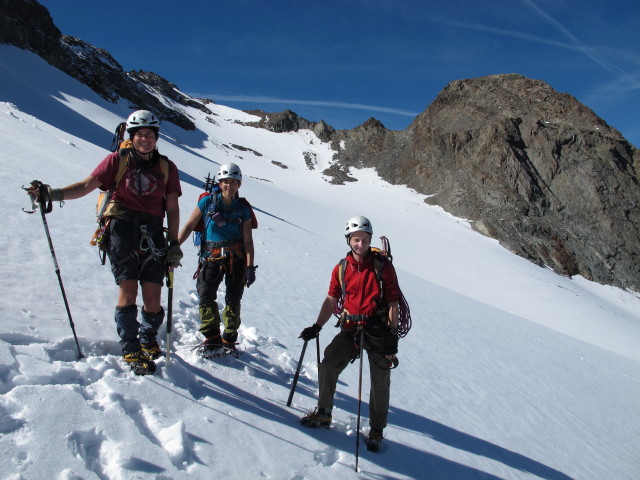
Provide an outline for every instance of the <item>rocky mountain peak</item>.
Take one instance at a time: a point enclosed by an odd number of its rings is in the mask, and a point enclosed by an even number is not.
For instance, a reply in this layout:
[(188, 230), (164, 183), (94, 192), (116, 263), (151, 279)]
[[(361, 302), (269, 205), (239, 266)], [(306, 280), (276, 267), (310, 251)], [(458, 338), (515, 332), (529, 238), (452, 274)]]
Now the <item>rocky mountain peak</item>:
[(566, 275), (579, 275), (604, 283), (640, 290), (640, 195), (638, 172), (640, 153), (614, 129), (570, 95), (558, 92), (542, 81), (511, 74), (454, 81), (445, 87), (430, 106), (403, 132), (361, 128), (336, 133), (333, 145), (339, 152), (331, 171), (346, 171), (349, 165), (374, 167), (389, 182), (409, 186), (429, 196), (427, 202), (439, 205), (452, 214), (469, 219), (477, 230), (500, 241), (505, 247), (534, 262)]
[[(479, 123), (495, 122), (499, 119), (532, 118), (543, 123), (556, 125), (565, 124), (579, 130), (611, 129), (605, 122), (573, 97), (564, 93), (559, 93), (543, 81), (532, 79), (516, 74), (503, 74), (471, 79), (453, 81), (444, 88), (427, 110), (417, 117), (414, 123), (420, 123), (429, 118), (437, 118), (439, 130), (454, 132), (473, 130)], [(464, 115), (444, 116), (438, 114), (441, 110), (449, 111), (451, 103), (463, 109)]]

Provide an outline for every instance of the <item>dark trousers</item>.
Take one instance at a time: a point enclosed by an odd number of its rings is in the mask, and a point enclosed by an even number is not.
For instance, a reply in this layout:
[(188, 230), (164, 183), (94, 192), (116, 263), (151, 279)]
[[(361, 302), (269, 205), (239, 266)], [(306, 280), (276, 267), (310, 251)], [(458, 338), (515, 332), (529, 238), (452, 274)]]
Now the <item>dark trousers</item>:
[[(359, 341), (360, 333), (356, 335), (354, 331), (341, 331), (324, 350), (324, 357), (319, 367), (319, 389), (318, 408), (333, 408), (333, 402), (339, 375), (359, 353), (359, 347), (355, 344)], [(382, 430), (386, 427), (389, 406), (391, 369), (378, 366), (384, 364), (382, 351), (383, 339), (371, 337), (365, 334), (364, 347), (367, 351), (370, 374), (370, 398), (369, 405), (370, 413), (369, 420), (371, 428)]]
[[(217, 310), (217, 290), (224, 279), (225, 284), (225, 307), (222, 315), (226, 331), (236, 332), (240, 324), (240, 305), (244, 290), (244, 259), (237, 257), (232, 259), (226, 258), (215, 261), (205, 261), (199, 273), (196, 284), (197, 291), (200, 299), (200, 312), (207, 311), (208, 308)], [(207, 336), (218, 329), (220, 320), (218, 314), (206, 317), (201, 315), (201, 324), (200, 331)], [(216, 325), (210, 324), (216, 321)]]

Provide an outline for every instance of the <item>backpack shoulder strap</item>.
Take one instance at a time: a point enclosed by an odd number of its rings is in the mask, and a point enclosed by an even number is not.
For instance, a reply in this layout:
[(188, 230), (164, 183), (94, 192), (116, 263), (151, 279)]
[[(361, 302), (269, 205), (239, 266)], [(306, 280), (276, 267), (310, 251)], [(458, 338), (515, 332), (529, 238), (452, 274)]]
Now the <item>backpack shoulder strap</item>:
[(115, 210), (114, 203), (112, 199), (118, 185), (127, 170), (129, 163), (128, 154), (122, 150), (119, 152), (118, 163), (118, 167), (114, 179), (114, 185), (108, 190), (104, 190), (99, 193), (96, 208), (96, 216), (99, 222), (106, 216), (114, 215)]
[(118, 184), (124, 175), (129, 165), (129, 158), (128, 153), (124, 153), (121, 151), (119, 158), (119, 163), (114, 180), (114, 185), (113, 189), (115, 190)]
[(374, 268), (377, 280), (382, 284), (382, 277), (383, 271), (385, 264), (388, 260), (385, 256), (379, 253), (375, 253), (374, 260), (373, 259), (374, 264)]
[[(133, 149), (133, 145), (132, 140), (128, 139), (121, 142), (119, 147), (120, 159), (126, 157), (127, 159), (125, 167), (122, 171), (118, 170), (118, 174), (116, 176), (116, 185), (122, 177), (129, 163), (129, 156), (131, 153), (131, 149)], [(167, 185), (169, 178), (169, 162), (168, 157), (163, 155), (159, 155), (160, 170), (163, 176), (164, 184)]]
[(207, 197), (207, 201), (209, 202), (207, 207), (206, 212), (203, 217), (204, 227), (204, 231), (206, 231), (209, 225), (213, 218), (213, 216), (218, 206), (218, 194), (214, 192), (210, 192)]
[(342, 298), (343, 300), (346, 294), (345, 275), (345, 271), (347, 263), (347, 262), (346, 258), (342, 258), (339, 263), (338, 266), (338, 277), (340, 284), (342, 292)]
[(384, 266), (389, 260), (382, 252), (377, 249), (373, 251), (374, 255), (373, 261), (375, 274), (379, 285), (380, 291), (380, 296), (381, 302), (384, 302), (384, 293), (383, 274)]
[[(373, 259), (376, 278), (380, 286), (381, 296), (383, 296), (383, 271), (385, 263), (389, 260), (383, 255), (374, 250), (374, 259)], [(345, 272), (347, 264), (347, 258), (342, 258), (338, 264), (338, 277), (342, 291), (342, 297), (344, 298), (346, 292), (345, 277)]]
[(209, 196), (208, 199), (209, 205), (208, 203), (207, 212), (210, 218), (211, 215), (212, 216), (216, 209), (218, 205), (218, 201), (217, 194), (212, 192)]

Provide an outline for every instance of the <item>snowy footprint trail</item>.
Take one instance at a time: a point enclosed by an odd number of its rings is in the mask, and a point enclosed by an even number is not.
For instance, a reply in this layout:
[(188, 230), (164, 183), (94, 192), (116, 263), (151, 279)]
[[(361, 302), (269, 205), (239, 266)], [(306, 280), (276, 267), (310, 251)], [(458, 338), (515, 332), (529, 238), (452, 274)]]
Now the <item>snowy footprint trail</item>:
[[(359, 476), (353, 471), (356, 434), (367, 432), (366, 405), (358, 433), (354, 378), (357, 368), (351, 368), (339, 385), (332, 429), (309, 430), (298, 426), (299, 417), (315, 405), (318, 366), (314, 347), (307, 350), (291, 408), (285, 405), (302, 346), (297, 342), (289, 348), (252, 325), (249, 313), (239, 331), (239, 347), (244, 353), (237, 359), (229, 355), (207, 361), (192, 348), (200, 342), (197, 294), (192, 291), (174, 303), (171, 361), (160, 357), (156, 375), (136, 377), (122, 361), (117, 340), (79, 338), (86, 357), (79, 361), (71, 335), (52, 343), (34, 328), (45, 320), (23, 310), (31, 333), (1, 333), (0, 340), (0, 458), (7, 471), (16, 473), (9, 479), (56, 478), (63, 480), (94, 478), (105, 480), (141, 478), (155, 480), (209, 478), (212, 473), (230, 478), (265, 478), (306, 479)], [(503, 401), (469, 405), (458, 400), (443, 410), (453, 416), (442, 422), (417, 414), (419, 407), (402, 406), (402, 399), (411, 389), (397, 389), (388, 438), (383, 443), (383, 454), (370, 454), (360, 440), (360, 471), (376, 472), (391, 462), (400, 478), (411, 478), (416, 467), (397, 464), (397, 454), (403, 451), (423, 467), (465, 478), (521, 478), (512, 472), (520, 470), (551, 479), (564, 480), (570, 476), (498, 440), (455, 427), (455, 419), (471, 415), (477, 423), (486, 418), (498, 418), (497, 410), (529, 411), (533, 423), (547, 425), (549, 412), (509, 401), (516, 394), (505, 394)], [(559, 396), (554, 405), (566, 413), (553, 420), (559, 430), (574, 428), (585, 430), (584, 419), (592, 423), (606, 421), (594, 410), (591, 416), (588, 405), (564, 407), (568, 400)], [(527, 371), (514, 371), (506, 357), (505, 363), (477, 370), (514, 379), (523, 378), (529, 383), (542, 381)], [(525, 331), (529, 348), (537, 348), (542, 362), (542, 352), (554, 352), (557, 357), (571, 354), (548, 342), (534, 341)], [(481, 377), (475, 383), (464, 379), (465, 397), (471, 402), (486, 395)], [(429, 379), (429, 384), (457, 384), (455, 367), (442, 368), (447, 380)], [(488, 457), (497, 475), (468, 466), (481, 457)], [(476, 366), (483, 366), (489, 355), (471, 344)], [(40, 431), (48, 432), (48, 448), (33, 448)], [(396, 371), (395, 383), (409, 385), (405, 378), (413, 369)], [(467, 451), (467, 460), (460, 463), (450, 458), (452, 451)], [(563, 360), (565, 368), (577, 368), (588, 359)], [(436, 407), (441, 393), (435, 388), (426, 402)], [(518, 412), (510, 416), (511, 426), (528, 421)], [(543, 395), (556, 389), (536, 387), (528, 395)], [(163, 349), (167, 331), (162, 327), (157, 337)], [(548, 378), (549, 383), (568, 386), (565, 374), (562, 381)], [(283, 452), (282, 463), (273, 457), (274, 450)], [(436, 375), (440, 367), (433, 361), (430, 376)], [(438, 361), (446, 365), (447, 358), (440, 351)], [(495, 423), (498, 433), (510, 427)], [(592, 368), (599, 367), (594, 356), (590, 361)], [(450, 353), (458, 363), (461, 352)], [(495, 346), (502, 340), (493, 335)], [(492, 386), (502, 385), (495, 377)], [(405, 364), (413, 359), (402, 357)], [(365, 385), (363, 402), (367, 401)]]
[[(297, 362), (283, 345), (273, 338), (262, 336), (255, 327), (242, 325), (239, 333), (240, 347), (245, 353), (238, 359), (228, 356), (209, 361), (197, 356), (192, 346), (199, 343), (197, 304), (197, 296), (193, 293), (187, 301), (177, 301), (173, 319), (173, 349), (170, 362), (160, 357), (156, 376), (136, 377), (121, 360), (117, 341), (79, 339), (86, 358), (78, 360), (72, 336), (52, 343), (36, 334), (3, 334), (0, 338), (0, 424), (0, 446), (16, 445), (19, 453), (11, 458), (2, 458), (3, 464), (24, 478), (51, 478), (54, 473), (61, 479), (85, 478), (90, 472), (100, 479), (137, 478), (180, 478), (211, 467), (209, 459), (219, 457), (227, 445), (243, 445), (237, 423), (264, 429), (256, 423), (272, 422), (292, 424), (300, 413), (283, 405)], [(317, 363), (305, 362), (297, 395), (312, 391), (312, 377), (317, 376)], [(32, 449), (31, 441), (39, 430), (51, 431), (50, 442), (63, 442), (64, 448)], [(310, 455), (319, 463), (329, 466), (337, 462), (340, 455), (335, 449), (326, 448)], [(62, 464), (69, 466), (61, 472), (51, 472), (46, 465)], [(164, 327), (159, 333), (160, 344), (164, 346)], [(60, 462), (59, 451), (65, 451), (68, 458)]]

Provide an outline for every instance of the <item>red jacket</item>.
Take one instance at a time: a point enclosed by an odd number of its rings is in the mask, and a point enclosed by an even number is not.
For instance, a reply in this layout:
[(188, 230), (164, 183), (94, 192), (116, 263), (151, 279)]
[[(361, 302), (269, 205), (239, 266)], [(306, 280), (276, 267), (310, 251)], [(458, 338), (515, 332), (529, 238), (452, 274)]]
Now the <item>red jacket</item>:
[[(374, 315), (380, 307), (381, 294), (374, 267), (374, 254), (370, 253), (366, 256), (362, 263), (357, 263), (350, 251), (346, 257), (347, 262), (344, 275), (346, 288), (343, 306), (351, 315)], [(395, 270), (391, 262), (385, 261), (382, 273), (382, 278), (385, 304), (390, 304), (399, 300), (399, 289)], [(333, 270), (330, 283), (328, 295), (337, 298), (342, 297), (342, 290), (339, 277), (339, 263)]]

